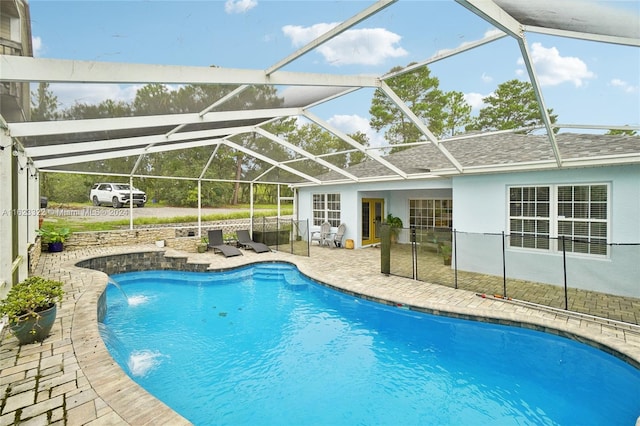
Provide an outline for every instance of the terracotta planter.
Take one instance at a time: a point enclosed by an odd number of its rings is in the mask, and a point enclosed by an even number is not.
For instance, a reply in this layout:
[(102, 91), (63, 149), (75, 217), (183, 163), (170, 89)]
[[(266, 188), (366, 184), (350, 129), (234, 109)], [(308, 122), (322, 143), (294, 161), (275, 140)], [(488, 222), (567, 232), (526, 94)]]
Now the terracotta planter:
[(31, 317), (25, 320), (10, 325), (10, 329), (19, 341), (21, 345), (26, 344), (43, 341), (48, 336), (55, 321), (57, 310), (55, 303), (52, 307), (38, 313), (39, 317), (35, 318)]

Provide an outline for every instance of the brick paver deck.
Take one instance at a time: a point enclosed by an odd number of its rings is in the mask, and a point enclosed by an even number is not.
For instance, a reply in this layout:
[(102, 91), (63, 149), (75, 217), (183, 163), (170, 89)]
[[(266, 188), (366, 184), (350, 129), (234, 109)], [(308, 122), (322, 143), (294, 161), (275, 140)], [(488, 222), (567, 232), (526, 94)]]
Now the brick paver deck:
[[(106, 276), (100, 272), (75, 267), (78, 260), (109, 254), (158, 250), (154, 245), (123, 248), (97, 247), (89, 250), (43, 253), (35, 274), (61, 280), (65, 283), (66, 296), (60, 307), (52, 334), (42, 343), (19, 346), (16, 339), (4, 330), (0, 347), (0, 425), (124, 425), (189, 424), (186, 420), (154, 398), (126, 376), (109, 355), (99, 335), (97, 321), (97, 299), (106, 286)], [(506, 323), (513, 323), (567, 335), (574, 335), (616, 354), (640, 367), (640, 333), (636, 327), (598, 321), (557, 311), (538, 309), (499, 299), (478, 297), (474, 291), (460, 290), (399, 277), (381, 275), (378, 249), (349, 250), (312, 247), (311, 257), (294, 256), (284, 253), (257, 254), (246, 250), (245, 255), (228, 259), (210, 252), (202, 254), (167, 251), (167, 256), (188, 256), (190, 262), (205, 263), (216, 269), (237, 266), (251, 262), (280, 260), (292, 262), (306, 275), (353, 293), (421, 308), (428, 311), (479, 319), (483, 318)]]
[[(573, 288), (567, 288), (567, 304), (569, 310), (619, 321), (640, 325), (640, 298), (627, 297)], [(561, 309), (565, 309), (565, 297), (563, 289), (551, 285), (509, 278), (506, 282), (507, 296), (511, 298)], [(434, 252), (423, 250), (417, 252), (417, 278), (422, 281), (454, 287), (456, 283), (453, 269), (449, 266), (445, 266), (441, 257)], [(457, 288), (479, 293), (504, 295), (504, 284), (503, 277), (463, 271), (457, 271)], [(398, 244), (393, 246), (392, 253), (392, 265), (391, 274), (408, 277), (413, 277), (412, 258), (409, 244)]]

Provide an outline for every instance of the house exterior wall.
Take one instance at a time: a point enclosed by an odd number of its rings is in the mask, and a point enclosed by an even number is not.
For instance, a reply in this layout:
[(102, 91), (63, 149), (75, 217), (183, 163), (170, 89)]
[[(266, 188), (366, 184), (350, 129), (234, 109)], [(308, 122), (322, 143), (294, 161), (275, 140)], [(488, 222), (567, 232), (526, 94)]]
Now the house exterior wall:
[(429, 180), (419, 180), (388, 182), (350, 184), (342, 185), (324, 185), (320, 187), (304, 187), (298, 189), (298, 219), (303, 220), (309, 218), (311, 231), (319, 231), (319, 226), (312, 225), (312, 195), (320, 193), (339, 193), (341, 197), (341, 221), (347, 225), (344, 239), (353, 239), (355, 248), (362, 248), (361, 239), (362, 222), (361, 213), (361, 202), (363, 198), (379, 198), (384, 199), (385, 206), (384, 217), (389, 213), (401, 218), (404, 224), (409, 225), (409, 199), (430, 197), (435, 198), (451, 198), (451, 179), (431, 179)]
[[(458, 267), (462, 270), (498, 275), (502, 275), (502, 235), (482, 235), (478, 233), (499, 234), (503, 232), (508, 233), (509, 225), (507, 187), (515, 185), (529, 186), (542, 185), (605, 183), (610, 184), (609, 203), (609, 243), (636, 243), (640, 242), (640, 165), (488, 175), (455, 177), (453, 181), (454, 208), (453, 215), (456, 233)], [(640, 297), (640, 246), (613, 245), (607, 256), (566, 253), (567, 286), (627, 296)], [(511, 248), (506, 244), (505, 264), (508, 277), (564, 286), (564, 260), (561, 251), (545, 251), (537, 249)]]
[[(508, 186), (606, 183), (610, 185), (609, 202), (609, 243), (640, 243), (640, 165), (619, 166), (482, 175), (458, 176), (448, 179), (415, 180), (299, 188), (299, 219), (312, 218), (312, 193), (341, 193), (341, 220), (347, 224), (346, 239), (353, 239), (357, 249), (361, 247), (360, 233), (362, 224), (360, 204), (363, 198), (382, 198), (385, 202), (385, 216), (390, 212), (402, 219), (406, 228), (409, 223), (409, 200), (423, 198), (453, 198), (453, 223), (456, 230), (457, 264), (460, 270), (497, 275), (503, 275), (502, 232), (508, 235)], [(612, 245), (607, 256), (566, 253), (567, 286), (640, 298), (640, 246)], [(505, 268), (509, 278), (527, 280), (564, 286), (563, 252), (516, 248), (511, 248), (506, 243)]]

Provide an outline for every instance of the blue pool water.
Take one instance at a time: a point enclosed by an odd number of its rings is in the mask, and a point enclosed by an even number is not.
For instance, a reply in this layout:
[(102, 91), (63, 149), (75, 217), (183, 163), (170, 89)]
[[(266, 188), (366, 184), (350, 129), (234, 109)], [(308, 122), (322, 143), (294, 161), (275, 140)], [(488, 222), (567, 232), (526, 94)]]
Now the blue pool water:
[(154, 271), (113, 275), (130, 303), (116, 286), (107, 286), (108, 313), (100, 330), (108, 348), (121, 367), (139, 384), (196, 425), (421, 425), (633, 425), (640, 414), (640, 371), (619, 359), (576, 341), (530, 330), (423, 314), (401, 308), (374, 303), (336, 292), (303, 277), (293, 265), (264, 263), (221, 273), (199, 273)]

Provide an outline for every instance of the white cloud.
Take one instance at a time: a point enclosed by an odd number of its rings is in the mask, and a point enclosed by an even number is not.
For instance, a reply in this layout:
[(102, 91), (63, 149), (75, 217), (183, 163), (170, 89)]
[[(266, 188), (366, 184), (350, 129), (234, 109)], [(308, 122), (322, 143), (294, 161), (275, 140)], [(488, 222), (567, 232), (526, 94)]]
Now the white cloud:
[(57, 98), (62, 109), (68, 108), (72, 106), (76, 103), (89, 104), (98, 104), (108, 99), (119, 101), (132, 102), (137, 91), (142, 85), (89, 84), (72, 84), (52, 83), (49, 88)]
[[(317, 50), (329, 64), (337, 66), (353, 64), (376, 65), (383, 63), (388, 58), (395, 58), (405, 56), (409, 53), (398, 45), (402, 37), (383, 28), (362, 28), (364, 29), (348, 30), (318, 47)], [(290, 38), (294, 47), (301, 47), (335, 27), (338, 23), (320, 23), (308, 27), (289, 25), (282, 27), (283, 34)]]
[[(542, 86), (553, 86), (568, 82), (573, 83), (575, 87), (582, 87), (586, 80), (595, 78), (595, 74), (588, 69), (587, 65), (579, 58), (575, 57), (564, 57), (560, 55), (558, 49), (554, 47), (548, 48), (543, 47), (541, 43), (533, 43), (531, 55), (532, 59), (539, 81)], [(524, 60), (520, 57), (518, 64), (523, 66)], [(517, 74), (522, 76), (523, 70), (518, 70)]]
[(493, 77), (490, 76), (483, 72), (481, 78), (482, 82), (485, 83), (491, 83), (493, 81)]
[[(465, 41), (461, 43), (458, 47), (454, 48), (446, 48), (438, 50), (434, 55), (434, 57), (441, 56), (460, 48), (476, 43), (478, 40), (472, 41)], [(490, 29), (485, 32), (482, 39), (488, 38), (495, 35), (505, 34), (501, 30), (495, 29)]]
[(638, 86), (634, 86), (627, 82), (623, 80), (619, 79), (615, 78), (617, 79), (612, 79), (609, 83), (609, 85), (615, 87), (619, 88), (625, 92), (626, 93), (637, 93), (639, 90)]
[(228, 14), (232, 14), (236, 13), (237, 14), (244, 13), (248, 11), (257, 6), (257, 0), (227, 0), (225, 3), (225, 12)]
[(39, 37), (32, 37), (32, 41), (33, 55), (35, 57), (39, 57), (41, 53), (43, 47), (41, 38)]
[(378, 147), (386, 145), (383, 135), (378, 133), (369, 126), (369, 119), (360, 116), (356, 114), (352, 115), (334, 115), (326, 121), (347, 134), (352, 134), (359, 131), (367, 135), (369, 139), (369, 143), (371, 147)]
[(472, 93), (468, 93), (464, 94), (464, 99), (472, 108), (472, 110), (480, 110), (485, 105), (483, 101), (483, 98), (487, 97), (489, 95), (484, 95), (477, 93), (470, 92)]
[(298, 47), (304, 46), (304, 45), (338, 25), (338, 23), (320, 23), (307, 27), (292, 25), (287, 25), (282, 28), (283, 33), (290, 38), (293, 46)]
[(493, 28), (491, 28), (484, 33), (484, 38), (486, 38), (498, 35), (503, 34), (505, 33), (501, 30)]

